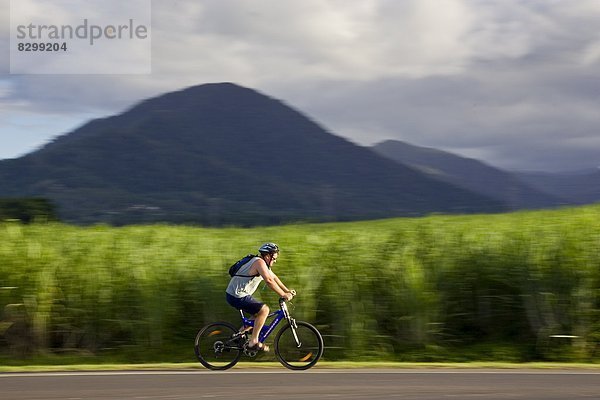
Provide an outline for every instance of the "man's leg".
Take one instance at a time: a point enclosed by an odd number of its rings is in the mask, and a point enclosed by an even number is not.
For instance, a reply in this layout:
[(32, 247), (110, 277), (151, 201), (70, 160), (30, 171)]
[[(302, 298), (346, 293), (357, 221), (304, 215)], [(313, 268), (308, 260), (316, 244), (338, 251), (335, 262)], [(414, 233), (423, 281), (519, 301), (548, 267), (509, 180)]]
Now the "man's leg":
[(249, 342), (249, 346), (252, 347), (258, 343), (259, 339), (259, 335), (261, 330), (264, 325), (268, 315), (270, 311), (268, 305), (264, 304), (259, 311), (255, 316), (254, 325), (251, 338)]

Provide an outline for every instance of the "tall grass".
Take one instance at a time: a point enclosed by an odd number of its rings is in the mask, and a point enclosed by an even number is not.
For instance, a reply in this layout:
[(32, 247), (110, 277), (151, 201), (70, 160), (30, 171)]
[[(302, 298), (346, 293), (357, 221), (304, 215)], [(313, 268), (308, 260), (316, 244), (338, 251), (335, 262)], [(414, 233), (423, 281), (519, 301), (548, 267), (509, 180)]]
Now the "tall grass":
[[(599, 360), (600, 352), (600, 206), (558, 210), (475, 216), (443, 216), (332, 224), (313, 224), (247, 229), (220, 229), (159, 225), (114, 228), (106, 226), (76, 227), (59, 224), (22, 225), (14, 223), (0, 224), (0, 353), (12, 358), (51, 353), (121, 355), (129, 361), (161, 360), (176, 361), (191, 360), (190, 347), (196, 330), (205, 323), (224, 319), (237, 323), (237, 313), (224, 302), (224, 290), (228, 282), (227, 267), (265, 241), (277, 241), (283, 250), (274, 269), (287, 285), (299, 291), (294, 316), (315, 323), (325, 336), (327, 359), (375, 359), (455, 361), (471, 359), (520, 361), (543, 360)], [(276, 295), (267, 289), (256, 294), (275, 307)]]

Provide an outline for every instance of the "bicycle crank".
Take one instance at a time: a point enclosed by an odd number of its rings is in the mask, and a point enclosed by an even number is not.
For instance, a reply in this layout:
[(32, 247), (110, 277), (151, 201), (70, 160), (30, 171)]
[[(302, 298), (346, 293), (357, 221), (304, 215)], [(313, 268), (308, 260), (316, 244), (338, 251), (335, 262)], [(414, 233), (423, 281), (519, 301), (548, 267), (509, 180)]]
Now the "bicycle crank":
[(251, 357), (256, 357), (258, 350), (250, 350), (248, 346), (248, 342), (245, 342), (243, 346), (243, 352), (246, 356)]

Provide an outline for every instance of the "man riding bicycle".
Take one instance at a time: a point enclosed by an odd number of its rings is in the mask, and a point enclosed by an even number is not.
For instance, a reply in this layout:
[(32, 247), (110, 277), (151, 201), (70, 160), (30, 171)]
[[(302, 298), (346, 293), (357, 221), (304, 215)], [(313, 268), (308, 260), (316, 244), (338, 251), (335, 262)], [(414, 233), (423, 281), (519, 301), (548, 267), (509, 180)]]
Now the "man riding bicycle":
[(287, 288), (271, 269), (277, 260), (279, 253), (279, 247), (274, 243), (265, 243), (259, 249), (260, 255), (257, 255), (241, 266), (237, 273), (232, 277), (226, 290), (226, 301), (233, 307), (255, 316), (254, 326), (251, 338), (248, 345), (248, 350), (254, 350), (269, 351), (269, 346), (259, 342), (259, 335), (261, 330), (264, 325), (270, 310), (267, 305), (253, 298), (252, 295), (256, 290), (261, 282), (264, 280), (268, 286), (282, 298), (287, 301), (292, 299), (296, 292)]

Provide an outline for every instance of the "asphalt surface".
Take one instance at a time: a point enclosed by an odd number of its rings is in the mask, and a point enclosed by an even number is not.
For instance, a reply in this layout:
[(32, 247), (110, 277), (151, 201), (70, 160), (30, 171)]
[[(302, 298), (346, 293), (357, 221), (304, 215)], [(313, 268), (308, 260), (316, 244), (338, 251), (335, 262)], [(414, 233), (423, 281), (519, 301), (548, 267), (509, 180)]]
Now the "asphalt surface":
[(269, 398), (278, 399), (417, 399), (421, 400), (438, 399), (526, 399), (530, 400), (577, 399), (600, 399), (600, 371), (571, 370), (405, 370), (338, 370), (315, 369), (304, 372), (295, 372), (283, 370), (233, 370), (222, 372), (200, 371), (181, 371), (45, 373), (18, 373), (0, 374), (0, 400), (46, 400), (51, 399), (74, 400), (106, 400), (110, 399), (160, 400)]

